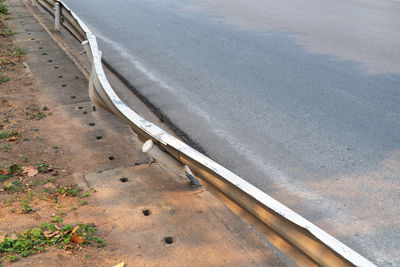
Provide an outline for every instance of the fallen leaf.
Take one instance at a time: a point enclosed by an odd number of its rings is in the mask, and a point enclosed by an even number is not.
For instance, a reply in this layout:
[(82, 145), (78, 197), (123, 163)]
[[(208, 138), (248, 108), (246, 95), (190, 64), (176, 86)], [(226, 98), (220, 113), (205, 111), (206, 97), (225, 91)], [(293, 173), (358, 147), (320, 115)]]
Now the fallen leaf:
[(16, 136), (12, 136), (8, 138), (5, 140), (10, 142), (13, 141), (17, 141), (17, 137)]
[(10, 170), (1, 169), (0, 171), (2, 175), (6, 175), (10, 174), (9, 171)]
[(124, 267), (124, 262), (122, 262), (118, 264), (113, 266), (114, 267)]
[(72, 236), (70, 240), (73, 244), (74, 243), (80, 244), (83, 243), (83, 238), (76, 233), (77, 232), (72, 232), (71, 234)]
[(23, 170), (22, 173), (23, 175), (26, 174), (29, 176), (27, 177), (32, 177), (36, 175), (37, 173), (38, 175), (38, 170), (36, 169), (32, 166), (23, 166), (22, 169)]

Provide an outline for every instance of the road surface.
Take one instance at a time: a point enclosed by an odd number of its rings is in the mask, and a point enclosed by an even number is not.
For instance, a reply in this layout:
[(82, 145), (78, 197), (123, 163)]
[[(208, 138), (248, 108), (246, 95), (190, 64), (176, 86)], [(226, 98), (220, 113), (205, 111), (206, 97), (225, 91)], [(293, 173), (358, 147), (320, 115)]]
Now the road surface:
[(374, 262), (381, 265), (400, 265), (400, 2), (389, 0), (299, 0), (274, 1), (270, 0), (222, 0), (218, 1), (194, 0), (162, 0), (156, 1), (134, 0), (94, 1), (65, 0), (97, 35), (105, 59), (173, 122), (206, 151), (210, 157), (302, 215)]

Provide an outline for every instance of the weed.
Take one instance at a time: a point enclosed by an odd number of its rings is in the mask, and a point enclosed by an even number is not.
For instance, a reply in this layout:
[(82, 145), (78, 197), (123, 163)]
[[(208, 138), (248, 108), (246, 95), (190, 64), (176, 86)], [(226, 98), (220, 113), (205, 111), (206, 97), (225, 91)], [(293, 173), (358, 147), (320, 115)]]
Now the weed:
[(63, 218), (57, 215), (53, 217), (52, 222), (58, 223), (62, 223), (63, 222)]
[(4, 15), (8, 15), (9, 13), (8, 7), (3, 3), (1, 3), (0, 6), (0, 14)]
[(22, 160), (22, 161), (26, 163), (26, 162), (30, 161), (29, 160), (27, 156), (24, 156)]
[(10, 78), (8, 77), (6, 77), (1, 74), (0, 75), (0, 81), (4, 83), (11, 81), (10, 80)]
[(49, 165), (48, 163), (41, 163), (43, 164), (38, 164), (36, 167), (36, 168), (38, 171), (40, 173), (44, 172), (48, 169)]
[(59, 146), (55, 145), (54, 144), (53, 149), (58, 149), (58, 147)]
[(85, 192), (85, 193), (80, 196), (80, 198), (90, 197), (88, 196), (90, 196), (90, 192), (88, 191)]
[(14, 34), (14, 32), (12, 32), (10, 28), (6, 27), (1, 30), (3, 30), (1, 34), (3, 37), (7, 37)]
[(82, 190), (78, 187), (73, 187), (59, 186), (56, 191), (58, 193), (62, 195), (77, 197)]
[[(16, 131), (12, 130), (14, 131), (8, 132), (0, 132), (0, 139), (5, 139), (15, 136), (15, 137), (19, 137), (22, 135)], [(8, 121), (8, 118), (4, 119), (6, 120), (7, 119)]]
[(83, 200), (82, 199), (79, 203), (80, 206), (82, 206), (86, 204), (87, 204), (87, 202)]
[(71, 208), (71, 210), (76, 210), (76, 206), (74, 205), (72, 205)]
[(18, 57), (20, 57), (26, 54), (26, 51), (22, 48), (17, 48), (15, 52)]
[(28, 213), (32, 211), (32, 207), (29, 205), (31, 202), (31, 201), (24, 199), (23, 198), (20, 202), (22, 207), (22, 213)]
[(93, 226), (90, 226), (86, 224), (76, 224), (75, 226), (70, 224), (65, 225), (58, 231), (54, 224), (53, 224), (45, 222), (39, 227), (25, 230), (22, 234), (17, 234), (16, 238), (9, 238), (7, 234), (3, 242), (0, 243), (0, 255), (3, 259), (8, 258), (9, 261), (16, 261), (18, 255), (24, 257), (46, 251), (46, 247), (56, 245), (61, 249), (71, 248), (73, 244), (73, 236), (79, 236), (81, 241), (80, 245), (85, 247), (90, 245), (99, 247), (100, 248), (106, 246), (105, 242), (99, 237), (95, 235), (97, 229)]
[(11, 145), (7, 144), (4, 144), (2, 148), (3, 152), (7, 152), (11, 151), (12, 148)]

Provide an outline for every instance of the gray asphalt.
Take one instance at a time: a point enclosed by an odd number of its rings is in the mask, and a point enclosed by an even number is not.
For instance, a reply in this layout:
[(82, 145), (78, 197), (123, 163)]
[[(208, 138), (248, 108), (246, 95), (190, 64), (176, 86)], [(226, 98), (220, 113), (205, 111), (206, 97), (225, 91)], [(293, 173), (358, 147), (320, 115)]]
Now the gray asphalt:
[(162, 0), (156, 1), (134, 0), (94, 1), (65, 0), (98, 36), (104, 58), (170, 119), (203, 147), (209, 156), (302, 215), (377, 264), (400, 266), (400, 105), (400, 2), (388, 0), (334, 0), (249, 0), (245, 1), (233, 0), (206, 1), (196, 0)]

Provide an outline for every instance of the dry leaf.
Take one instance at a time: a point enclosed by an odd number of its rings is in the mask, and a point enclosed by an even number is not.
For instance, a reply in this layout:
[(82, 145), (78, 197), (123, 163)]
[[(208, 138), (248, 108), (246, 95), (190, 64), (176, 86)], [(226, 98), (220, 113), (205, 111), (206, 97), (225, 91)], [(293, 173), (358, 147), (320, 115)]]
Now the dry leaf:
[(79, 244), (83, 243), (83, 238), (76, 233), (74, 232), (72, 232), (72, 236), (70, 240), (72, 243), (76, 243)]
[(6, 190), (10, 189), (13, 185), (11, 181), (6, 181), (3, 185), (3, 189)]
[(16, 136), (12, 136), (8, 138), (5, 140), (10, 142), (13, 141), (17, 141), (17, 137)]
[(0, 171), (2, 175), (6, 175), (10, 174), (8, 170), (2, 169)]
[(122, 262), (118, 264), (113, 266), (114, 267), (124, 267), (124, 262)]
[(36, 175), (37, 173), (38, 175), (38, 170), (36, 169), (32, 166), (23, 166), (22, 169), (23, 170), (22, 173), (23, 175), (26, 174), (29, 176), (27, 177), (32, 177)]

